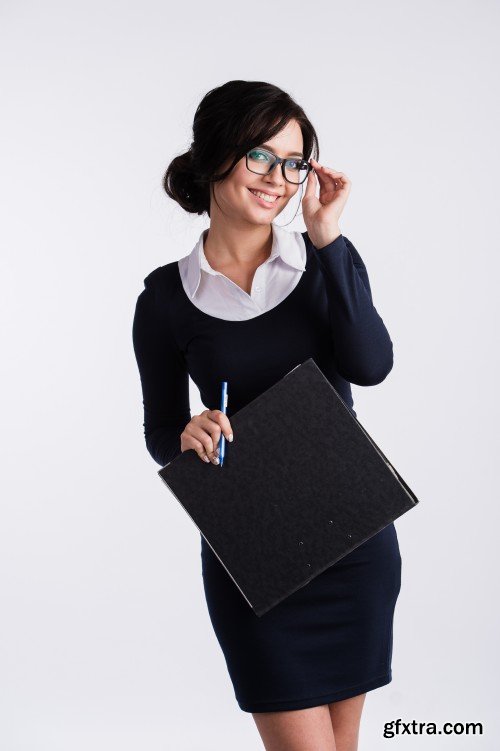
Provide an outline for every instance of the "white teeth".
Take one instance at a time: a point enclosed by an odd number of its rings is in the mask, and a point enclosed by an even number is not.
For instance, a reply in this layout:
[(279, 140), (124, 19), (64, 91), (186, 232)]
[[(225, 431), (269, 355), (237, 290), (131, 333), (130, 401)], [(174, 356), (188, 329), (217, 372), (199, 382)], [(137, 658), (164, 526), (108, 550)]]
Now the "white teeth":
[(258, 191), (250, 190), (250, 192), (268, 202), (274, 202), (277, 198), (277, 196), (271, 196), (267, 194)]

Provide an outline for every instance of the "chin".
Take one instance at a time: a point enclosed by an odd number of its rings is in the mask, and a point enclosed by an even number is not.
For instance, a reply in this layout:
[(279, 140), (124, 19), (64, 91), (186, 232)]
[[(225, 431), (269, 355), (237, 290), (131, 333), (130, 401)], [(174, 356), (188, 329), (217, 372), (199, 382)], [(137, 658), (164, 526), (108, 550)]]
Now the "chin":
[(261, 226), (270, 226), (274, 219), (276, 215), (271, 215), (271, 212), (269, 212), (269, 216), (260, 216), (254, 213), (255, 212), (250, 212), (250, 215), (249, 219), (253, 224)]
[(250, 204), (246, 212), (247, 216), (251, 217), (253, 222), (260, 225), (270, 225), (283, 209), (283, 205), (278, 209), (275, 207), (272, 209), (261, 208), (261, 207)]

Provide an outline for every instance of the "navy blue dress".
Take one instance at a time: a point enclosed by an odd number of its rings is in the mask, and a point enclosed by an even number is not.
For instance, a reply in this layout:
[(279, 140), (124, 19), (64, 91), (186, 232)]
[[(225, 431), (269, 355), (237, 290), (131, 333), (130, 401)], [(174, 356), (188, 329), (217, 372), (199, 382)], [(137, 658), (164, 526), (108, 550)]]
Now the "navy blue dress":
[[(181, 453), (180, 435), (191, 418), (189, 399), (189, 375), (198, 387), (202, 401), (207, 409), (219, 409), (219, 381), (226, 380), (232, 385), (227, 410), (229, 417), (279, 380), (294, 367), (311, 356), (354, 414), (350, 383), (365, 387), (382, 382), (393, 367), (393, 345), (384, 323), (374, 306), (366, 266), (351, 241), (344, 234), (322, 249), (315, 248), (304, 231), (307, 254), (306, 268), (293, 291), (275, 307), (251, 319), (231, 321), (216, 318), (196, 308), (184, 290), (176, 261), (157, 268), (147, 276), (136, 305), (133, 327), (133, 342), (142, 385), (144, 413), (144, 432), (147, 450), (161, 467)], [(387, 684), (392, 680), (393, 615), (401, 584), (401, 558), (395, 526), (391, 524), (260, 617), (256, 616), (201, 534), (201, 568), (208, 612), (241, 710), (248, 712), (265, 712), (306, 708), (345, 699)]]

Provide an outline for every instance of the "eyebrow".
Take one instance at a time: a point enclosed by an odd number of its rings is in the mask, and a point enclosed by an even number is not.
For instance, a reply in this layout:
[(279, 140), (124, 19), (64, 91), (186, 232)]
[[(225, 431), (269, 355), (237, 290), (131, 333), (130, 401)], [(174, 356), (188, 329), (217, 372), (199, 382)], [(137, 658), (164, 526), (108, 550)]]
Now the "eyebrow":
[[(287, 156), (289, 157), (294, 156), (298, 156), (303, 158), (303, 153), (299, 152), (290, 152)], [(274, 153), (272, 148), (270, 145), (266, 144), (261, 144), (262, 147), (267, 149), (273, 153)]]

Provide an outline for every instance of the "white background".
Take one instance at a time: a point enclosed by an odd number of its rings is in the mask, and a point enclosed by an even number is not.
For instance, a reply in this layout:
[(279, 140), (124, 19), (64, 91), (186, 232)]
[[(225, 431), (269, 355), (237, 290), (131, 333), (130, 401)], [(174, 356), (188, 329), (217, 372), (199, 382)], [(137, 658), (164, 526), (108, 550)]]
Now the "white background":
[[(231, 79), (267, 80), (288, 91), (304, 108), (320, 136), (320, 162), (347, 174), (353, 183), (340, 228), (356, 245), (368, 268), (375, 304), (393, 339), (396, 364), (384, 383), (372, 388), (352, 387), (357, 416), (421, 500), (419, 506), (396, 522), (403, 562), (402, 588), (394, 617), (393, 683), (368, 693), (361, 723), (360, 748), (496, 749), (498, 741), (498, 440), (499, 149), (499, 3), (457, 2), (204, 3), (88, 2), (3, 2), (0, 10), (2, 270), (2, 490), (0, 536), (0, 747), (5, 751), (256, 750), (262, 746), (251, 716), (238, 708), (222, 654), (211, 626), (202, 588), (199, 532), (157, 475), (159, 467), (146, 451), (142, 430), (142, 397), (131, 337), (133, 311), (145, 277), (152, 269), (189, 253), (209, 219), (184, 213), (163, 191), (161, 181), (169, 160), (189, 147), (194, 110), (207, 91)], [(404, 722), (484, 722), (483, 737), (401, 736), (391, 741), (382, 737), (383, 723), (400, 717)], [(191, 382), (192, 414), (204, 408)], [(288, 222), (297, 207), (294, 201), (277, 223)], [(299, 216), (288, 229), (306, 229)]]

